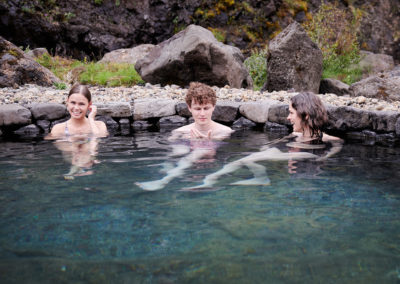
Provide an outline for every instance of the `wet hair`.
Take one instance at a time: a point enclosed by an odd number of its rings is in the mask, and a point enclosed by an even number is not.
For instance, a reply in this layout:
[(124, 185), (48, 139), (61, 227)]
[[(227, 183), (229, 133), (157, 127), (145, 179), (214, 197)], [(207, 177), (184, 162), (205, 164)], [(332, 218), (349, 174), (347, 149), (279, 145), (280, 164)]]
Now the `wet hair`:
[(205, 84), (197, 82), (191, 82), (185, 100), (188, 106), (191, 107), (192, 101), (202, 105), (203, 104), (211, 103), (214, 107), (215, 106), (217, 98), (215, 93), (213, 89), (209, 86)]
[(75, 84), (75, 86), (74, 84), (69, 92), (68, 97), (68, 98), (73, 94), (82, 94), (86, 99), (87, 97), (88, 102), (91, 102), (91, 94), (89, 90), (86, 85), (79, 84)]
[(300, 93), (295, 96), (291, 98), (291, 103), (292, 107), (296, 110), (297, 114), (301, 119), (301, 125), (303, 128), (310, 128), (312, 137), (315, 137), (322, 140), (322, 130), (328, 121), (328, 117), (326, 109), (319, 97), (312, 93), (308, 92), (303, 92), (305, 93)]

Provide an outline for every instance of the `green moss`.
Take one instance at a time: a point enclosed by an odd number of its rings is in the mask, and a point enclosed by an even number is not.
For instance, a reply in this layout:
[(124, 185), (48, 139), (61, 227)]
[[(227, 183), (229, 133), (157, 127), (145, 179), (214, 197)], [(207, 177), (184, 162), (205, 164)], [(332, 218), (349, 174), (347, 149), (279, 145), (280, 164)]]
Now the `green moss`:
[(253, 80), (255, 90), (260, 90), (264, 84), (267, 78), (267, 64), (266, 59), (267, 49), (259, 50), (256, 49), (251, 51), (251, 56), (247, 58), (244, 62), (244, 64)]
[(222, 30), (223, 29), (213, 28), (209, 27), (208, 29), (212, 32), (215, 38), (219, 41), (223, 43), (226, 41), (226, 31)]

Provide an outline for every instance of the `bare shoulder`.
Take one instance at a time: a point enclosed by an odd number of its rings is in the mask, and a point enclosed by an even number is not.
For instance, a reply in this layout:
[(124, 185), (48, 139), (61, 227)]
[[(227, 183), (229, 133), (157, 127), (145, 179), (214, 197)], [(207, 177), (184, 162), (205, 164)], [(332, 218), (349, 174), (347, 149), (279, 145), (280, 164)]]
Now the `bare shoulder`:
[(60, 123), (59, 123), (53, 126), (50, 133), (46, 138), (47, 139), (51, 139), (63, 136), (65, 135), (65, 131), (66, 123), (64, 122)]
[(172, 131), (171, 135), (169, 138), (170, 141), (172, 141), (183, 138), (190, 138), (190, 132), (193, 127), (194, 124), (192, 123), (193, 124), (186, 125), (178, 128)]
[(234, 131), (229, 127), (219, 123), (216, 123), (213, 132), (213, 138), (216, 139), (223, 139), (229, 137)]
[(96, 125), (100, 132), (100, 135), (98, 136), (107, 136), (108, 134), (107, 128), (106, 124), (102, 121), (97, 120), (96, 122), (95, 120)]

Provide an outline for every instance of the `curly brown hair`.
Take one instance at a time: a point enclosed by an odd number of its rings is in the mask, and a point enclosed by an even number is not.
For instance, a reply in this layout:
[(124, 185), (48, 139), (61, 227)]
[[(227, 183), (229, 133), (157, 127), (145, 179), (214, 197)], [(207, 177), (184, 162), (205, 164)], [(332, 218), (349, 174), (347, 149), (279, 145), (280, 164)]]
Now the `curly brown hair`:
[(301, 119), (301, 124), (303, 128), (310, 128), (312, 137), (322, 138), (322, 130), (328, 120), (328, 115), (325, 107), (319, 97), (312, 93), (308, 92), (303, 92), (305, 93), (300, 93), (295, 96), (291, 98), (291, 104)]
[(215, 93), (213, 89), (209, 86), (205, 84), (198, 82), (191, 82), (188, 90), (187, 93), (185, 100), (188, 106), (191, 107), (191, 105), (193, 101), (199, 104), (205, 104), (210, 103), (214, 106), (215, 106), (217, 98)]

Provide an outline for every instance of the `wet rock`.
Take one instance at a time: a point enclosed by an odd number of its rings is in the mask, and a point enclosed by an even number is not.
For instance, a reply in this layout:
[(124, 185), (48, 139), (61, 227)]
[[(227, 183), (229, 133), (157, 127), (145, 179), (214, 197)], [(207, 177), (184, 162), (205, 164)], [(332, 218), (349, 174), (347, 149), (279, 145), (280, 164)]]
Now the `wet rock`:
[(325, 79), (321, 80), (320, 84), (319, 93), (321, 94), (332, 93), (338, 95), (338, 96), (349, 95), (349, 88), (350, 86), (338, 80), (330, 78)]
[(130, 103), (122, 102), (114, 102), (116, 103), (100, 104), (96, 104), (97, 108), (97, 114), (103, 116), (109, 116), (117, 118), (124, 117), (128, 117), (132, 116), (132, 111)]
[(191, 117), (192, 115), (186, 103), (177, 103), (176, 106), (176, 113), (181, 116), (186, 117)]
[(237, 88), (251, 88), (253, 85), (252, 80), (243, 64), (244, 58), (242, 54), (238, 48), (218, 42), (210, 31), (199, 26), (191, 25), (189, 27), (153, 48), (147, 56), (136, 63), (135, 68), (144, 80), (153, 84), (174, 84), (182, 86), (189, 85), (190, 82), (197, 81), (205, 83), (211, 86), (223, 86), (228, 85)]
[(394, 112), (388, 112), (380, 111), (378, 112), (372, 112), (370, 118), (372, 126), (372, 129), (378, 132), (396, 132), (396, 126), (397, 122), (400, 117), (400, 113)]
[(167, 128), (177, 128), (179, 127), (187, 124), (187, 118), (176, 115), (172, 115), (174, 116), (163, 117), (161, 118), (157, 124), (157, 125), (160, 129)]
[(239, 107), (239, 103), (233, 102), (217, 102), (212, 117), (212, 119), (217, 121), (229, 123), (232, 123), (237, 117)]
[(372, 116), (371, 112), (364, 112), (360, 110), (350, 107), (344, 106), (342, 107), (329, 107), (327, 108), (329, 120), (328, 127), (342, 131), (358, 130), (367, 129), (372, 129), (371, 115)]
[(126, 135), (130, 134), (130, 120), (126, 118), (123, 118), (119, 120), (119, 124), (121, 133), (122, 135)]
[(286, 125), (290, 125), (289, 120), (288, 122), (287, 117), (289, 113), (289, 106), (286, 104), (275, 104), (270, 106), (268, 114), (268, 120), (269, 122), (273, 122), (279, 124)]
[(8, 127), (6, 126), (11, 126), (26, 125), (31, 123), (31, 113), (28, 109), (16, 104), (11, 104), (7, 105), (0, 105), (0, 127), (3, 126)]
[(16, 134), (22, 136), (36, 136), (40, 134), (41, 130), (38, 126), (34, 124), (30, 124), (30, 125), (25, 126), (18, 129), (13, 132)]
[(35, 120), (50, 120), (50, 121), (59, 119), (65, 117), (67, 114), (67, 110), (66, 106), (61, 104), (45, 103), (37, 103), (35, 104), (29, 105), (29, 109), (31, 110), (32, 115)]
[(272, 122), (266, 122), (264, 126), (264, 131), (273, 132), (280, 132), (287, 133), (289, 132), (289, 128), (285, 125), (280, 124)]
[(172, 100), (164, 100), (146, 99), (141, 100), (136, 100), (134, 104), (134, 120), (144, 120), (149, 118), (160, 117), (171, 116), (176, 114), (175, 105), (176, 103)]
[[(1, 72), (0, 73), (0, 87), (13, 87), (29, 83), (33, 83), (44, 86), (51, 86), (55, 83), (60, 83), (61, 81), (50, 71), (35, 61), (29, 56), (25, 55), (23, 51), (7, 40), (0, 36), (0, 54), (2, 54), (0, 65)], [(8, 54), (11, 56), (5, 57), (3, 54)]]
[(140, 121), (141, 120), (137, 121), (134, 121), (132, 124), (132, 128), (134, 131), (147, 130), (153, 127), (153, 125), (147, 121), (142, 121), (144, 120)]
[(235, 121), (232, 126), (233, 129), (251, 129), (257, 126), (258, 125), (254, 122), (250, 120), (245, 118), (246, 117), (241, 117)]
[(96, 117), (96, 120), (102, 121), (106, 124), (108, 132), (112, 134), (114, 134), (118, 132), (119, 130), (119, 124), (115, 120), (110, 117), (106, 116), (100, 116)]
[(295, 22), (287, 27), (270, 42), (267, 57), (267, 64), (268, 74), (267, 81), (261, 90), (276, 91), (293, 89), (296, 91), (310, 91), (318, 94), (322, 72), (322, 53), (318, 47), (308, 36), (299, 23)]
[(143, 44), (132, 48), (114, 50), (110, 52), (105, 54), (103, 58), (98, 62), (101, 63), (109, 63), (107, 62), (116, 63), (126, 63), (135, 65), (138, 60), (147, 56), (154, 47), (154, 45), (150, 44)]
[(46, 134), (49, 133), (50, 129), (51, 122), (47, 120), (38, 120), (37, 122), (36, 120), (36, 125), (40, 127), (42, 131)]

